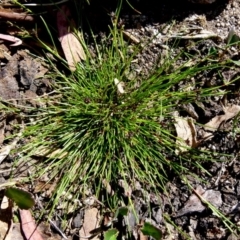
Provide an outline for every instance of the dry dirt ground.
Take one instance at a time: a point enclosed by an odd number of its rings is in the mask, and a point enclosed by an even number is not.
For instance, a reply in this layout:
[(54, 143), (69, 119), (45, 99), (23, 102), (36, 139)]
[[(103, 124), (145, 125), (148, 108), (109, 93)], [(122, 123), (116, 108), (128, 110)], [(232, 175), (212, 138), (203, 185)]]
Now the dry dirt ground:
[[(185, 232), (192, 239), (240, 239), (237, 235), (232, 234), (218, 217), (205, 205), (198, 199), (197, 194), (201, 195), (226, 216), (236, 225), (240, 224), (239, 203), (240, 192), (239, 133), (239, 126), (233, 126), (235, 122), (230, 119), (220, 126), (212, 138), (204, 143), (201, 147), (212, 151), (213, 156), (219, 156), (218, 153), (225, 153), (229, 155), (221, 155), (221, 162), (208, 162), (204, 166), (209, 172), (196, 172), (203, 181), (194, 178), (190, 175), (185, 175), (194, 189), (193, 193), (180, 179), (170, 175), (171, 180), (167, 185), (169, 195), (156, 196), (153, 192), (140, 186), (133, 188), (131, 197), (135, 208), (135, 213), (131, 212), (119, 224), (122, 231), (122, 240), (126, 229), (126, 220), (134, 233), (132, 238), (137, 239), (137, 224), (135, 214), (147, 219), (160, 228), (164, 234), (164, 239), (187, 239)], [(229, 32), (233, 31), (240, 36), (240, 0), (228, 1), (218, 0), (212, 5), (191, 4), (186, 0), (168, 0), (156, 1), (133, 0), (132, 4), (137, 11), (132, 10), (128, 5), (124, 5), (120, 15), (121, 23), (129, 34), (125, 37), (134, 44), (150, 42), (137, 57), (128, 76), (129, 79), (141, 76), (146, 76), (162, 57), (170, 53), (173, 57), (183, 50), (199, 58), (206, 56), (211, 48), (223, 49), (226, 43)], [(23, 39), (23, 44), (15, 47), (10, 46), (9, 42), (2, 41), (0, 47), (1, 68), (0, 73), (0, 97), (4, 100), (12, 99), (19, 105), (41, 107), (38, 102), (34, 100), (35, 96), (46, 94), (51, 91), (51, 80), (44, 76), (49, 68), (40, 60), (28, 53), (36, 54), (36, 45), (32, 45), (31, 41)], [(225, 106), (221, 106), (219, 97), (212, 98), (202, 105), (197, 104), (179, 107), (179, 112), (186, 117), (191, 117), (201, 124), (205, 124), (215, 117), (226, 114), (226, 108), (230, 106), (240, 106), (239, 81), (236, 81), (235, 85), (230, 88), (232, 94), (228, 94), (225, 100)], [(46, 228), (39, 229), (44, 234), (44, 239), (79, 239), (79, 232), (89, 216), (96, 214), (101, 205), (89, 192), (89, 197), (80, 203), (78, 209), (67, 216), (67, 225), (62, 237), (54, 227), (46, 234)], [(90, 22), (94, 32), (98, 38), (104, 36), (113, 17), (114, 4), (104, 0), (92, 2), (84, 11)], [(7, 138), (13, 131), (13, 126), (20, 121), (15, 115), (9, 115), (1, 111), (0, 143), (3, 149), (10, 144), (14, 150), (15, 144), (9, 143)], [(10, 156), (2, 160), (0, 167), (0, 181), (3, 183), (7, 181), (14, 156)], [(29, 22), (19, 22), (15, 20), (13, 25), (6, 25), (3, 16), (0, 20), (3, 30), (2, 34), (14, 33), (17, 25), (32, 29), (33, 23)], [(216, 86), (221, 81), (216, 73), (212, 73), (197, 79), (205, 85)], [(240, 77), (238, 64), (228, 69), (224, 70), (222, 74), (227, 82)], [(235, 46), (222, 56), (237, 61), (240, 59), (239, 48)], [(59, 228), (63, 230), (63, 222), (61, 214), (61, 207), (52, 220)], [(181, 234), (174, 228), (174, 224), (183, 230)], [(85, 25), (84, 29), (86, 40), (88, 37), (88, 31)], [(44, 202), (47, 191), (39, 199)], [(175, 48), (175, 41), (180, 38), (180, 43)], [(164, 220), (164, 215), (169, 216), (169, 221)], [(11, 239), (23, 239), (21, 233), (18, 238)], [(196, 129), (199, 136), (201, 129)], [(40, 30), (39, 35), (44, 34)]]

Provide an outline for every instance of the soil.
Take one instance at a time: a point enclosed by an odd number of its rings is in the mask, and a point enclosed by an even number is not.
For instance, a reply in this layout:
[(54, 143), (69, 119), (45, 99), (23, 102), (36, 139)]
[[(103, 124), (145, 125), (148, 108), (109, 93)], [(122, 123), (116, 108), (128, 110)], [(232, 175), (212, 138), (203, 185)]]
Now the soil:
[[(125, 239), (126, 222), (133, 232), (132, 239), (138, 239), (138, 224), (136, 216), (145, 219), (162, 230), (164, 239), (240, 239), (236, 230), (233, 234), (207, 204), (201, 201), (201, 197), (208, 201), (234, 223), (233, 228), (237, 228), (240, 223), (239, 205), (240, 189), (240, 172), (239, 153), (240, 139), (238, 123), (231, 118), (219, 125), (218, 131), (210, 132), (213, 136), (199, 146), (202, 150), (211, 150), (211, 154), (199, 156), (199, 158), (219, 158), (219, 161), (206, 162), (202, 165), (206, 170), (201, 171), (194, 167), (190, 167), (196, 178), (191, 173), (185, 176), (191, 187), (176, 176), (169, 176), (170, 180), (166, 187), (168, 193), (158, 196), (152, 191), (139, 183), (134, 186), (125, 186), (119, 181), (119, 187), (123, 190), (122, 196), (126, 200), (130, 195), (135, 211), (131, 211), (119, 222), (114, 224), (122, 229), (120, 238)], [(236, 36), (240, 36), (240, 0), (230, 1), (218, 0), (211, 4), (198, 4), (183, 0), (161, 0), (157, 5), (155, 0), (131, 0), (135, 10), (124, 4), (120, 17), (120, 27), (124, 26), (126, 40), (131, 44), (142, 44), (143, 50), (136, 57), (126, 77), (130, 80), (137, 77), (142, 78), (148, 76), (156, 65), (160, 64), (171, 48), (172, 58), (184, 51), (194, 56), (192, 64), (200, 58), (204, 58), (212, 48), (219, 49), (223, 59), (239, 60), (239, 46), (234, 46), (227, 51), (223, 51), (231, 33), (235, 32)], [(46, 73), (52, 68), (42, 60), (41, 48), (36, 48), (35, 43), (26, 39), (21, 46), (12, 47), (5, 41), (0, 42), (0, 57), (1, 61), (0, 80), (0, 96), (3, 101), (11, 101), (23, 110), (28, 107), (42, 107), (41, 102), (37, 100), (37, 96), (50, 94), (52, 82)], [(240, 106), (239, 82), (240, 72), (239, 64), (232, 64), (230, 68), (223, 69), (219, 78), (219, 72), (207, 72), (205, 76), (201, 75), (192, 80), (193, 86), (197, 80), (202, 87), (223, 85), (223, 80), (229, 82), (235, 79), (234, 85), (227, 85), (223, 90), (230, 91), (223, 100), (217, 96), (205, 99), (200, 107), (199, 103), (180, 106), (178, 110), (181, 116), (191, 117), (203, 126), (215, 117), (226, 113), (226, 108), (233, 105)], [(101, 202), (95, 199), (93, 194), (90, 190), (87, 199), (80, 199), (79, 207), (67, 216), (67, 228), (63, 226), (61, 206), (59, 206), (52, 220), (62, 231), (65, 235), (60, 237), (59, 233), (53, 225), (49, 234), (45, 234), (45, 239), (60, 239), (65, 236), (69, 239), (83, 239), (78, 237), (79, 231), (84, 223), (87, 209), (101, 208)], [(112, 1), (92, 1), (90, 5), (85, 7), (84, 12), (89, 20), (97, 39), (103, 38), (108, 32), (108, 27), (114, 19), (114, 10), (116, 6)], [(3, 111), (1, 115), (0, 136), (1, 152), (10, 144), (14, 150), (15, 145), (11, 145), (7, 137), (18, 132), (14, 125), (22, 121), (20, 117)], [(17, 154), (10, 155), (1, 162), (0, 169), (0, 180), (3, 184), (8, 180), (13, 161)], [(44, 206), (54, 186), (45, 187), (45, 192), (38, 195), (40, 203)], [(11, 26), (6, 24), (3, 18), (0, 23), (5, 30), (4, 34), (16, 32), (17, 21)], [(91, 44), (87, 24), (83, 21), (83, 32)], [(25, 27), (32, 30), (34, 24), (21, 22), (20, 26)], [(201, 138), (201, 131), (205, 128), (197, 127), (197, 136)], [(183, 62), (182, 58), (175, 64), (180, 66)], [(45, 35), (40, 26), (39, 35)], [(35, 187), (34, 193), (39, 194)], [(35, 53), (41, 53), (36, 58)], [(18, 144), (25, 144), (23, 140)], [(177, 232), (177, 227), (182, 230)], [(42, 228), (42, 233), (47, 231)], [(40, 186), (41, 182), (35, 185)], [(176, 46), (176, 41), (180, 39)], [(185, 86), (180, 84), (180, 88)]]

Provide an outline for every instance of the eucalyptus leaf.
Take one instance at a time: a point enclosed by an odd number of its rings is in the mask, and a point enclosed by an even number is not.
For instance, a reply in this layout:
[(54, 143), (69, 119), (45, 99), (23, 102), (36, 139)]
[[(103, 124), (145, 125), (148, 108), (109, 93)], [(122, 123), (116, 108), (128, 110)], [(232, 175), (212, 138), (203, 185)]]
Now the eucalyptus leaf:
[(5, 195), (12, 200), (17, 204), (19, 208), (24, 209), (28, 209), (34, 206), (35, 202), (33, 196), (28, 192), (24, 190), (18, 188), (12, 187), (5, 189)]
[(104, 240), (116, 240), (117, 239), (118, 231), (117, 229), (110, 229), (104, 233)]
[(126, 207), (119, 207), (116, 212), (115, 214), (115, 218), (119, 217), (120, 216), (126, 216), (128, 212), (128, 208)]
[(162, 232), (158, 228), (147, 222), (145, 222), (141, 230), (144, 235), (150, 236), (157, 240), (160, 240), (162, 237)]

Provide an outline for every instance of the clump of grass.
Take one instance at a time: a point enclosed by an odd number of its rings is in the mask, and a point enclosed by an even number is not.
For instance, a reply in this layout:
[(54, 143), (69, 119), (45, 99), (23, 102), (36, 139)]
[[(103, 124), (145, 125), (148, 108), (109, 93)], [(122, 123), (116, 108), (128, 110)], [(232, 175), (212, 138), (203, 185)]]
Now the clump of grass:
[[(46, 108), (39, 109), (34, 123), (27, 126), (24, 137), (32, 137), (24, 147), (23, 152), (28, 156), (37, 155), (46, 156), (45, 161), (41, 162), (36, 175), (41, 176), (45, 173), (49, 173), (51, 179), (55, 179), (58, 183), (53, 201), (55, 205), (64, 192), (73, 185), (88, 186), (95, 186), (99, 191), (103, 180), (114, 182), (121, 178), (127, 181), (139, 181), (146, 186), (152, 187), (155, 189), (159, 187), (163, 188), (167, 177), (166, 169), (170, 169), (176, 174), (181, 174), (185, 169), (183, 162), (191, 160), (183, 157), (180, 162), (175, 160), (180, 157), (175, 155), (175, 144), (176, 138), (173, 125), (174, 120), (173, 113), (180, 104), (194, 101), (198, 95), (205, 96), (213, 93), (213, 89), (194, 91), (174, 90), (174, 86), (181, 82), (185, 82), (198, 73), (218, 66), (203, 66), (202, 62), (192, 67), (183, 66), (176, 68), (172, 68), (176, 59), (167, 61), (160, 67), (156, 68), (147, 79), (127, 80), (126, 75), (133, 57), (128, 55), (127, 46), (118, 30), (114, 28), (110, 37), (112, 46), (103, 48), (95, 58), (88, 57), (87, 61), (77, 65), (77, 71), (69, 75), (56, 71), (54, 76), (56, 81), (55, 91), (57, 94), (50, 98)], [(119, 87), (120, 83), (123, 90), (122, 92)]]

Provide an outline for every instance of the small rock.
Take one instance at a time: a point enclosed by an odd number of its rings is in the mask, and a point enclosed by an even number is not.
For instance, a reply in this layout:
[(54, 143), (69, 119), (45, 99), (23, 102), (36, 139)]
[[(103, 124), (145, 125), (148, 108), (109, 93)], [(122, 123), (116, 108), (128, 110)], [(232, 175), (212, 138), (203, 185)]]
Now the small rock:
[(82, 225), (82, 221), (83, 217), (81, 213), (78, 213), (73, 219), (72, 224), (72, 228), (80, 228)]
[[(186, 203), (182, 209), (181, 208), (176, 216), (177, 217), (179, 217), (190, 213), (197, 212), (202, 212), (205, 208), (198, 196), (196, 194), (192, 194), (189, 199)], [(217, 208), (219, 208), (222, 204), (222, 199), (221, 194), (219, 191), (211, 190), (211, 189), (206, 191), (200, 186), (199, 185), (195, 191), (205, 200)]]
[(156, 221), (157, 224), (160, 224), (161, 223), (163, 219), (162, 215), (162, 211), (160, 207), (155, 207), (157, 208), (153, 208), (152, 211), (152, 215)]

